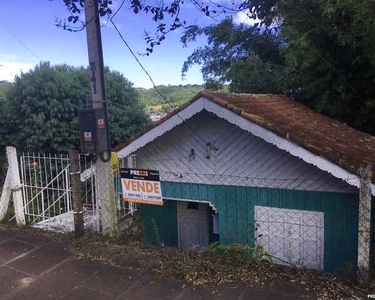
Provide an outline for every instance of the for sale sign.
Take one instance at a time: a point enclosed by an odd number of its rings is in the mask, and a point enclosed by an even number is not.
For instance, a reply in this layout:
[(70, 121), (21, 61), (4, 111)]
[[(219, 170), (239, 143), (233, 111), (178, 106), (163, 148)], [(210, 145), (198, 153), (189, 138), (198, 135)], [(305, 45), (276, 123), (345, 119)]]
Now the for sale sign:
[(159, 175), (159, 171), (151, 170), (146, 170), (125, 168), (121, 168), (120, 172), (121, 176), (122, 189), (123, 193), (123, 198), (125, 201), (141, 203), (157, 205), (163, 205), (161, 190), (160, 180)]

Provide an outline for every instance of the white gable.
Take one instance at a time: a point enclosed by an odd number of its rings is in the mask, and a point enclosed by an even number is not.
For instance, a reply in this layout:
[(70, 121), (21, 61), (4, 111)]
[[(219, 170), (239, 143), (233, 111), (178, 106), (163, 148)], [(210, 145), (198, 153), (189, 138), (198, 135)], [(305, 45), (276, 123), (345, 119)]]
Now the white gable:
[[(146, 145), (156, 140), (160, 137), (170, 138), (165, 134), (175, 128), (185, 128), (190, 132), (192, 144), (184, 146), (189, 148), (182, 153), (181, 145), (184, 138), (180, 133), (175, 136), (173, 141), (176, 146), (174, 153), (169, 153), (174, 159), (179, 157), (180, 154), (195, 148), (192, 146), (203, 144), (205, 148), (207, 143), (213, 143), (217, 147), (217, 142), (210, 140), (204, 135), (202, 126), (194, 123), (190, 119), (195, 115), (203, 111), (207, 111), (228, 122), (234, 125), (233, 127), (251, 133), (248, 137), (252, 136), (257, 137), (264, 142), (276, 146), (277, 150), (284, 150), (290, 154), (290, 157), (298, 158), (309, 164), (312, 167), (316, 166), (319, 170), (327, 172), (335, 177), (344, 181), (355, 187), (359, 187), (359, 179), (357, 175), (350, 173), (324, 158), (314, 154), (289, 140), (282, 138), (258, 125), (207, 99), (202, 97), (194, 102), (183, 110), (156, 127), (147, 132), (124, 148), (119, 151), (119, 158), (124, 157), (137, 152)], [(195, 173), (202, 172), (212, 174), (217, 174), (214, 176), (223, 176), (223, 174), (215, 173), (211, 166), (206, 165), (187, 173)], [(164, 152), (165, 145), (160, 143), (158, 147), (152, 146), (154, 153), (150, 153), (150, 157), (161, 157), (155, 153)], [(249, 158), (245, 155), (241, 159), (246, 162)], [(138, 164), (140, 167), (141, 157), (138, 157)], [(375, 188), (372, 184), (372, 192), (375, 193)], [(165, 160), (171, 157), (163, 156)], [(218, 136), (223, 136), (220, 131)], [(176, 166), (171, 167), (170, 172)], [(218, 182), (217, 177), (213, 181)], [(147, 152), (149, 147), (145, 147)], [(193, 170), (189, 168), (185, 170)]]

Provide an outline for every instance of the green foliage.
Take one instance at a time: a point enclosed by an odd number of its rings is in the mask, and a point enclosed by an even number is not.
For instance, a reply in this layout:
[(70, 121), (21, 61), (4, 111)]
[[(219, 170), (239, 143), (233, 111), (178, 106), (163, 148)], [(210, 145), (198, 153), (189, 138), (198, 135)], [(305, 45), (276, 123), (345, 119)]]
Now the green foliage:
[(227, 18), (219, 24), (202, 28), (195, 26), (187, 30), (181, 40), (185, 45), (190, 42), (195, 40), (199, 35), (206, 35), (208, 38), (208, 45), (194, 50), (183, 66), (182, 73), (185, 74), (193, 64), (202, 64), (201, 72), (208, 86), (224, 84), (230, 82), (230, 90), (234, 92), (271, 93), (276, 93), (280, 91), (279, 78), (283, 60), (280, 55), (279, 49), (282, 42), (280, 38), (275, 38), (275, 35), (266, 31), (259, 31), (251, 27), (240, 25), (234, 25), (232, 18)]
[(143, 88), (138, 88), (136, 89), (139, 94), (140, 101), (147, 109), (154, 110), (158, 110), (160, 109), (159, 105), (161, 105), (161, 110), (166, 111), (172, 110), (172, 107), (175, 108), (194, 97), (197, 93), (204, 89), (204, 86), (198, 85), (181, 85), (175, 86), (171, 85), (167, 86), (161, 85), (162, 86), (157, 86), (158, 90), (162, 93), (171, 104), (166, 103), (166, 102), (157, 92), (154, 88), (147, 89)]
[(213, 256), (217, 256), (230, 258), (241, 259), (250, 259), (256, 262), (266, 262), (273, 263), (272, 257), (269, 253), (264, 250), (263, 246), (259, 245), (252, 247), (248, 245), (242, 245), (233, 243), (228, 245), (220, 245), (220, 241), (217, 241), (212, 243), (207, 247), (202, 250), (203, 255)]
[(241, 258), (245, 258), (249, 257), (249, 254), (251, 250), (250, 246), (246, 245), (235, 244), (235, 243), (227, 245), (220, 245), (220, 242), (217, 241), (212, 243), (207, 247), (202, 250), (202, 254), (205, 255), (211, 255), (224, 257)]
[(252, 253), (252, 257), (255, 261), (260, 262), (266, 262), (273, 263), (273, 258), (271, 254), (266, 251), (265, 250), (263, 246), (259, 245), (258, 245), (254, 247)]
[(187, 253), (183, 252), (182, 255), (182, 259), (179, 268), (176, 269), (177, 275), (177, 279), (182, 280), (184, 280), (188, 278), (192, 271), (192, 268), (191, 263), (189, 257)]
[(206, 81), (212, 81), (220, 84), (229, 83), (231, 92), (263, 93), (284, 93), (320, 112), (368, 133), (375, 134), (375, 83), (373, 79), (375, 74), (375, 2), (370, 0), (340, 0), (336, 1), (320, 0), (258, 0), (247, 3), (250, 7), (248, 14), (261, 20), (258, 24), (251, 26), (234, 24), (232, 19), (228, 18), (218, 24), (202, 28), (196, 26), (190, 27), (182, 38), (184, 44), (194, 41), (199, 35), (207, 36), (208, 44), (195, 50), (188, 58), (183, 67), (183, 75), (194, 64), (201, 64), (203, 75)]
[(151, 220), (151, 222), (152, 224), (155, 237), (155, 243), (156, 245), (160, 245), (162, 244), (160, 234), (158, 227), (156, 223), (156, 221), (153, 217)]
[[(0, 133), (2, 137), (2, 145), (11, 144), (24, 151), (57, 152), (65, 152), (70, 148), (79, 148), (78, 108), (91, 107), (90, 99), (89, 70), (84, 68), (76, 68), (65, 65), (51, 66), (47, 61), (37, 66), (32, 70), (17, 77), (14, 84), (7, 90), (5, 100), (0, 103), (2, 116)], [(123, 141), (148, 124), (148, 120), (138, 99), (138, 95), (130, 82), (120, 73), (106, 69), (105, 75), (107, 94), (109, 105), (111, 142), (113, 146)]]
[(12, 84), (10, 82), (4, 81), (0, 81), (0, 104), (3, 101), (5, 101), (5, 95)]

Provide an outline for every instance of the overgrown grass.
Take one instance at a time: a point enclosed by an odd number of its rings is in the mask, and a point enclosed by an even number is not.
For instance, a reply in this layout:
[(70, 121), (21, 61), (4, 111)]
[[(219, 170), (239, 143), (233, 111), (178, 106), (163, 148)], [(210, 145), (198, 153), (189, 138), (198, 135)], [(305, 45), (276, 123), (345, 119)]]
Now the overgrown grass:
[(252, 260), (256, 262), (266, 262), (273, 263), (273, 259), (271, 255), (267, 252), (266, 252), (262, 246), (256, 246), (252, 247), (248, 245), (242, 245), (234, 243), (227, 245), (222, 245), (218, 242), (214, 242), (205, 248), (201, 251), (202, 255), (209, 256), (219, 256), (224, 258), (228, 258), (247, 259)]
[(159, 105), (154, 105), (146, 106), (146, 109), (149, 110), (158, 111), (162, 110), (163, 105), (161, 104)]

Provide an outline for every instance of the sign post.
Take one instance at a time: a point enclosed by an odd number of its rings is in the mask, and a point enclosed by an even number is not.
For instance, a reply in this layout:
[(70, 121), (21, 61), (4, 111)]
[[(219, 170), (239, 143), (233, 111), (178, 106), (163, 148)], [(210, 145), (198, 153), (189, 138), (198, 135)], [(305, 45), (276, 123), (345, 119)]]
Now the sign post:
[(163, 205), (163, 202), (160, 182), (159, 171), (153, 170), (147, 170), (124, 168), (120, 170), (123, 195), (124, 201), (147, 204), (156, 205)]

